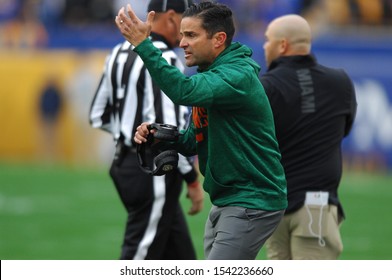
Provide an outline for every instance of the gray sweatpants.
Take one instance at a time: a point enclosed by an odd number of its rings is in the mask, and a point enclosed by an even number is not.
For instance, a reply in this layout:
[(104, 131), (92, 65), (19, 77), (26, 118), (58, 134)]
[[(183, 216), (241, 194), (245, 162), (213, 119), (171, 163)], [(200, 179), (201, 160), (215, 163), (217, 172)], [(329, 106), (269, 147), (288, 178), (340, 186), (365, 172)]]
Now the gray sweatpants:
[(252, 260), (256, 258), (258, 253), (265, 242), (272, 234), (278, 225), (284, 213), (284, 210), (271, 212), (262, 210), (249, 209), (241, 207), (233, 206), (220, 207), (212, 206), (205, 226), (204, 245), (204, 250), (205, 258), (209, 260)]

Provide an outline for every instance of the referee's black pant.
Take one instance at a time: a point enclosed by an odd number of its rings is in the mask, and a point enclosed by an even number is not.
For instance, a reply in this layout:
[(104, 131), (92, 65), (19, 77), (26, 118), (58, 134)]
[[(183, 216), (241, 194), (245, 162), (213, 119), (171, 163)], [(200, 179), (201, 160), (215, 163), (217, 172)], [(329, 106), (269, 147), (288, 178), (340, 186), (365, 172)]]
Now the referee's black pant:
[[(124, 237), (120, 259), (128, 259), (179, 260), (196, 259), (196, 255), (182, 209), (179, 200), (182, 189), (182, 178), (177, 170), (163, 176), (151, 176), (143, 172), (139, 167), (137, 157), (135, 152), (128, 149), (119, 163), (114, 160), (110, 169), (110, 174), (112, 178), (122, 202), (128, 213)], [(152, 156), (148, 153), (146, 160), (152, 162)]]

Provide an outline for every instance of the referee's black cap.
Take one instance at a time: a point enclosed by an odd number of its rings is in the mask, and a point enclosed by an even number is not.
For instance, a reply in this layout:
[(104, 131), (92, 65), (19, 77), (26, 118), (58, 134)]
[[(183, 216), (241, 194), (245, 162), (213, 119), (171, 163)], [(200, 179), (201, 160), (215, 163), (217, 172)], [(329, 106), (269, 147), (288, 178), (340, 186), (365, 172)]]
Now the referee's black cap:
[(183, 13), (187, 8), (193, 4), (193, 0), (151, 0), (148, 6), (148, 12), (153, 11), (160, 13), (158, 12), (165, 12), (171, 9), (178, 13)]

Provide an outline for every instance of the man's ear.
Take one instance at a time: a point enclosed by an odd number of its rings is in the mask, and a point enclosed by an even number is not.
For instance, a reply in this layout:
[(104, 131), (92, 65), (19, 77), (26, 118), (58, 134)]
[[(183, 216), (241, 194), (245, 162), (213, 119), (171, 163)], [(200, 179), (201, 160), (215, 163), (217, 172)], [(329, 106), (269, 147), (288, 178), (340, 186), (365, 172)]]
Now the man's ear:
[(228, 35), (224, 32), (218, 32), (214, 34), (213, 37), (215, 40), (214, 46), (217, 48), (218, 48), (225, 44), (227, 36)]
[(279, 46), (279, 52), (280, 54), (284, 54), (288, 51), (289, 47), (289, 43), (287, 39), (285, 38), (283, 39), (281, 39)]
[(166, 14), (167, 15), (169, 19), (173, 20), (176, 15), (176, 12), (172, 9), (171, 9), (167, 11)]

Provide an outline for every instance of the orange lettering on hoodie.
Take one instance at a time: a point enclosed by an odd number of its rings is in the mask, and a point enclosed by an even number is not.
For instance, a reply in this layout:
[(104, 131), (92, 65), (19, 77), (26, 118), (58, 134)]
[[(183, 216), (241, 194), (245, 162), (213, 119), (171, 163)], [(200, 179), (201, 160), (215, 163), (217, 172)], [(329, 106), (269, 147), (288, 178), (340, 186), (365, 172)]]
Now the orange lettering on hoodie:
[[(208, 126), (208, 118), (207, 111), (205, 108), (197, 107), (193, 107), (192, 112), (192, 119), (194, 124), (197, 129), (200, 129)], [(202, 132), (196, 134), (196, 138), (197, 142), (200, 142), (204, 140), (204, 137)]]

